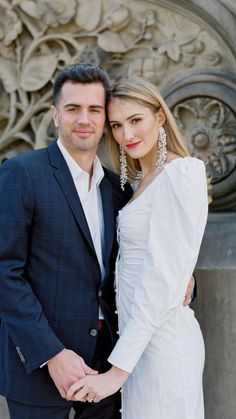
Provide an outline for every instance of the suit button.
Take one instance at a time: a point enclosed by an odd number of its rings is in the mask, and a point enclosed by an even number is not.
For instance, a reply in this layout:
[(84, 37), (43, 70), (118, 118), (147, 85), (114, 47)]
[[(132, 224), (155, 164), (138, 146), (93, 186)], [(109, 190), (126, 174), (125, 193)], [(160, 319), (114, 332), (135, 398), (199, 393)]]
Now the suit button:
[(97, 336), (98, 333), (96, 329), (91, 329), (90, 331), (90, 335), (94, 337)]
[(103, 294), (102, 290), (99, 290), (98, 294), (98, 298), (99, 296), (101, 298)]

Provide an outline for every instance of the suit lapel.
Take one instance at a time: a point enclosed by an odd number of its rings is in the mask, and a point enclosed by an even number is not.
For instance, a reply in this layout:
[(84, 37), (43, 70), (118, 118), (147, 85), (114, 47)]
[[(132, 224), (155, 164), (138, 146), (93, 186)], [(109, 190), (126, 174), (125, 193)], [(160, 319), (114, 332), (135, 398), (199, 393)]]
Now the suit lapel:
[(86, 240), (93, 251), (96, 255), (91, 235), (83, 209), (82, 205), (79, 198), (71, 175), (67, 165), (55, 141), (48, 148), (49, 157), (51, 165), (56, 168), (54, 174), (61, 188), (75, 218)]
[(100, 184), (101, 195), (102, 199), (103, 212), (104, 222), (104, 243), (103, 258), (105, 266), (107, 265), (109, 259), (112, 246), (114, 237), (114, 213), (113, 209), (112, 188), (111, 184), (105, 173), (105, 175)]

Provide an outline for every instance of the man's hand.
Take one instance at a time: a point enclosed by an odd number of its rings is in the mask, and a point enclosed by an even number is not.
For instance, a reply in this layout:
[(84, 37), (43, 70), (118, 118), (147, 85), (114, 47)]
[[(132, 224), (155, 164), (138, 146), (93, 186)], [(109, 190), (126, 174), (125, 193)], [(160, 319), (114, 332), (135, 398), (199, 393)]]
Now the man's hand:
[(94, 370), (87, 366), (82, 358), (71, 350), (65, 349), (59, 353), (49, 360), (47, 364), (49, 373), (61, 396), (65, 399), (69, 387), (79, 379), (86, 376), (88, 374), (92, 375), (96, 375), (98, 372)]
[(187, 306), (191, 303), (193, 292), (194, 287), (195, 283), (195, 281), (193, 275), (190, 279), (185, 295), (185, 300), (184, 298), (183, 306)]

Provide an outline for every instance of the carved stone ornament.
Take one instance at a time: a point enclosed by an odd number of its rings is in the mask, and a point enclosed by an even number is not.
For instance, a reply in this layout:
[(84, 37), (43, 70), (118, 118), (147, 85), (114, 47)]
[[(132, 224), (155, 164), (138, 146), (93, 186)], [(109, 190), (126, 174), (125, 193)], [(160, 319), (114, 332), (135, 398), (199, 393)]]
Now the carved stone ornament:
[(191, 154), (203, 160), (206, 166), (209, 181), (212, 187), (210, 193), (212, 200), (210, 207), (210, 211), (236, 210), (236, 103), (235, 99), (236, 95), (236, 76), (232, 73), (226, 73), (215, 69), (213, 70), (208, 70), (192, 72), (181, 76), (174, 79), (163, 88), (162, 92), (178, 123), (181, 129), (188, 148)]
[(191, 154), (203, 160), (205, 163), (213, 184), (219, 182), (230, 174), (236, 167), (236, 116), (231, 109), (221, 102), (210, 98), (194, 98), (181, 103), (175, 106), (174, 110), (174, 114), (184, 134), (188, 148)]
[[(56, 135), (52, 123), (50, 111), (53, 81), (56, 73), (62, 66), (79, 61), (91, 62), (101, 66), (109, 72), (112, 82), (132, 74), (144, 77), (161, 87), (177, 74), (193, 69), (206, 68), (231, 68), (234, 61), (233, 53), (223, 42), (216, 31), (212, 30), (204, 21), (190, 12), (186, 13), (186, 9), (167, 1), (168, 7), (164, 5), (164, 1), (146, 1), (126, 0), (120, 1), (102, 0), (0, 0), (0, 162), (18, 153), (46, 146)], [(220, 146), (223, 136), (214, 146), (216, 160), (209, 163), (214, 181), (218, 179), (233, 165), (234, 155), (220, 156)], [(191, 128), (194, 138), (191, 144), (198, 144), (207, 142), (211, 129), (209, 124), (209, 132), (201, 131), (206, 140), (200, 139), (199, 134)], [(227, 112), (219, 104), (211, 105), (216, 111), (218, 105), (218, 113)], [(202, 146), (201, 156), (206, 161), (207, 146)], [(211, 138), (209, 142), (213, 147)]]

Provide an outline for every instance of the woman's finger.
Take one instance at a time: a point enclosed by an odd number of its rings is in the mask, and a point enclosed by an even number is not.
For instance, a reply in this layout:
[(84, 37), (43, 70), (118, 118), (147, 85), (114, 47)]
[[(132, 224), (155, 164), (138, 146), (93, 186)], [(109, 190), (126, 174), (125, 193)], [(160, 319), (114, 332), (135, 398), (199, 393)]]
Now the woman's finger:
[(74, 393), (72, 400), (77, 401), (87, 401), (87, 395), (89, 394), (89, 390), (87, 386), (86, 385), (78, 391)]
[(86, 401), (90, 403), (94, 401), (95, 395), (96, 397), (95, 393), (90, 392), (87, 394)]
[(72, 385), (70, 387), (68, 391), (67, 392), (67, 399), (69, 400), (73, 397), (74, 393), (75, 393), (81, 389), (82, 389), (85, 384), (85, 378), (83, 378), (77, 381)]
[(100, 402), (103, 398), (97, 395), (95, 395), (93, 399), (93, 402), (96, 403)]

